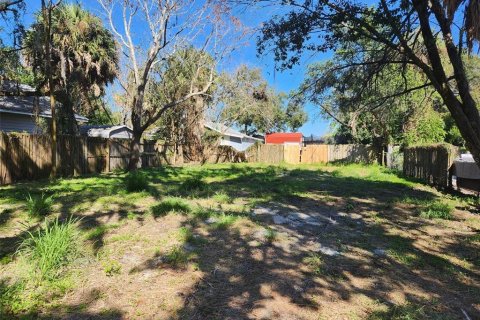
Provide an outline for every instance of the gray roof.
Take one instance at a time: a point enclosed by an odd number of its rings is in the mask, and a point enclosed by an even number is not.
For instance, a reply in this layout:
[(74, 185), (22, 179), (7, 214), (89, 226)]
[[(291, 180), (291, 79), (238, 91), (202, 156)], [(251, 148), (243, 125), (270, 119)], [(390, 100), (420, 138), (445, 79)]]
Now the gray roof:
[(84, 125), (79, 127), (79, 131), (81, 135), (87, 135), (85, 136), (95, 137), (110, 138), (110, 137), (112, 133), (125, 130), (131, 133), (133, 133), (132, 129), (124, 125)]
[[(35, 92), (35, 89), (30, 86), (23, 84), (18, 84), (11, 81), (4, 81), (1, 86), (1, 91), (11, 94), (19, 93), (15, 95), (0, 96), (0, 113), (8, 113), (30, 115), (34, 115), (38, 112), (38, 116), (47, 118), (51, 118), (50, 101), (49, 97), (45, 96), (23, 95), (26, 93), (30, 94)], [(77, 121), (84, 122), (89, 121), (86, 117), (76, 114), (75, 117)], [(57, 107), (61, 108), (63, 104), (56, 103)], [(35, 108), (38, 103), (38, 110)]]
[(254, 139), (259, 141), (263, 141), (262, 139), (254, 138), (256, 137), (249, 136), (236, 130), (232, 128), (219, 123), (215, 123), (210, 121), (205, 121), (205, 127), (215, 131), (224, 135), (240, 138), (249, 138)]
[(24, 93), (34, 93), (36, 89), (26, 84), (22, 84), (14, 81), (10, 81), (6, 80), (1, 83), (1, 90), (2, 92), (6, 92), (14, 94), (15, 93), (19, 94)]

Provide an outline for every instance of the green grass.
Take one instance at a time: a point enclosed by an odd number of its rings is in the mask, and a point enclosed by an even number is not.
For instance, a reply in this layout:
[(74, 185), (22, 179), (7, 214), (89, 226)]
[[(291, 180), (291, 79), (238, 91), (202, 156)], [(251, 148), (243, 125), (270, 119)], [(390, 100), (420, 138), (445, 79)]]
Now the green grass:
[(165, 256), (165, 261), (169, 264), (175, 267), (183, 266), (187, 264), (190, 256), (189, 253), (184, 250), (182, 246), (173, 246), (175, 247), (171, 248)]
[(233, 200), (226, 192), (222, 191), (217, 191), (212, 198), (217, 202), (223, 204), (229, 204), (233, 203)]
[(214, 209), (210, 208), (199, 207), (192, 211), (192, 215), (196, 218), (204, 220), (216, 215), (217, 213)]
[(473, 235), (469, 237), (468, 236), (468, 240), (469, 242), (480, 243), (480, 233)]
[(185, 214), (190, 213), (192, 209), (188, 202), (187, 202), (181, 198), (170, 197), (165, 199), (159, 203), (151, 207), (151, 212), (154, 217), (159, 217), (167, 215), (169, 213), (181, 213)]
[(114, 260), (111, 260), (104, 263), (103, 266), (105, 274), (110, 277), (121, 273), (122, 266), (121, 265), (118, 261)]
[(429, 204), (421, 211), (420, 216), (427, 219), (439, 219), (452, 220), (453, 218), (453, 208), (448, 204), (440, 202), (434, 202)]
[(390, 307), (375, 311), (368, 316), (366, 320), (413, 320), (436, 319), (452, 319), (452, 318), (435, 311), (431, 309), (435, 304), (435, 302), (426, 302), (421, 304), (419, 303), (408, 303), (401, 305), (394, 305)]
[(323, 274), (324, 270), (324, 263), (323, 259), (321, 255), (317, 253), (311, 253), (311, 254), (303, 259), (303, 261), (309, 268), (314, 274), (319, 275)]
[(20, 255), (24, 256), (32, 267), (32, 271), (43, 279), (54, 279), (61, 275), (63, 267), (72, 262), (79, 254), (80, 239), (75, 225), (76, 220), (70, 219), (62, 223), (56, 218), (52, 223), (45, 222), (44, 226), (35, 232), (28, 232), (28, 236), (23, 241), (19, 250)]
[(194, 235), (191, 229), (187, 227), (181, 227), (179, 230), (179, 239), (182, 243), (193, 242), (195, 241)]
[(233, 215), (222, 213), (216, 216), (215, 217), (216, 221), (213, 225), (214, 228), (219, 229), (225, 229), (229, 228), (232, 224), (234, 224), (238, 217)]
[(125, 187), (128, 192), (137, 192), (147, 190), (149, 185), (148, 182), (147, 176), (143, 172), (136, 170), (137, 171), (129, 172), (125, 177)]
[(98, 239), (102, 237), (106, 234), (108, 230), (113, 229), (119, 227), (119, 225), (117, 224), (110, 224), (106, 225), (102, 225), (98, 226), (91, 230), (85, 233), (85, 238), (88, 240), (94, 240)]
[(185, 179), (181, 184), (179, 188), (180, 191), (184, 193), (189, 193), (201, 191), (205, 190), (207, 185), (205, 181), (200, 177), (196, 176), (192, 177), (190, 177)]
[(53, 203), (53, 196), (51, 196), (47, 197), (43, 192), (40, 196), (34, 196), (32, 197), (29, 193), (26, 198), (27, 208), (28, 214), (32, 217), (39, 217), (47, 215), (51, 212)]
[(278, 235), (276, 231), (271, 228), (267, 227), (265, 230), (265, 239), (267, 243), (272, 243), (277, 239)]

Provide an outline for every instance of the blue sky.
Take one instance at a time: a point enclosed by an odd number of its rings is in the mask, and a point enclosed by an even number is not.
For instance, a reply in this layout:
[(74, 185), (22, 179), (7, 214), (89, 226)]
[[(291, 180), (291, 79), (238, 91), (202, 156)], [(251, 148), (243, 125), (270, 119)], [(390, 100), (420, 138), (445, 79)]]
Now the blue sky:
[[(290, 70), (281, 72), (275, 71), (273, 57), (267, 54), (258, 58), (255, 44), (256, 38), (255, 35), (247, 39), (247, 45), (241, 47), (236, 50), (229, 59), (233, 69), (240, 64), (246, 64), (253, 67), (258, 67), (262, 69), (264, 76), (267, 80), (276, 90), (281, 91), (288, 92), (297, 88), (303, 79), (307, 65), (312, 62), (326, 59), (330, 56), (326, 54), (305, 59), (297, 66)], [(330, 121), (323, 119), (319, 116), (318, 107), (309, 104), (304, 107), (309, 115), (309, 120), (299, 131), (307, 136), (312, 135), (324, 135), (330, 128)], [(267, 20), (273, 13), (274, 8), (269, 9), (263, 8), (252, 8), (247, 11), (241, 12), (238, 16), (243, 23), (250, 27), (258, 27), (262, 21)], [(24, 18), (24, 22), (27, 27), (33, 20), (33, 14), (40, 9), (40, 1), (36, 0), (27, 0), (26, 14)], [(96, 0), (70, 1), (73, 2), (79, 2), (88, 10), (100, 15), (102, 11)]]

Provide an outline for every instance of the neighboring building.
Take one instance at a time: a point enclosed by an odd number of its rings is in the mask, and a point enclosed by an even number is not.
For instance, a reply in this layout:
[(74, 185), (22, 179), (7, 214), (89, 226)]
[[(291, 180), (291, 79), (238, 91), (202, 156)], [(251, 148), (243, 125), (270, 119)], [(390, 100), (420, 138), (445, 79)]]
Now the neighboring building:
[(300, 133), (270, 133), (265, 135), (265, 143), (268, 144), (299, 144), (301, 145), (303, 141), (303, 135)]
[(120, 139), (132, 139), (133, 135), (133, 131), (128, 127), (124, 125), (84, 125), (79, 127), (79, 131), (81, 135), (91, 137), (111, 138)]
[[(45, 96), (34, 96), (35, 89), (27, 85), (19, 84), (9, 81), (4, 81), (0, 91), (8, 95), (0, 96), (0, 131), (7, 132), (24, 132), (33, 134), (38, 133), (42, 133), (42, 129), (38, 125), (37, 119), (40, 118), (46, 119), (48, 123), (51, 121), (50, 98)], [(84, 123), (88, 122), (88, 118), (78, 115), (74, 115), (78, 123)], [(62, 107), (61, 103), (56, 103), (58, 108)]]
[(220, 144), (222, 146), (229, 146), (237, 151), (242, 152), (248, 149), (249, 147), (258, 142), (263, 143), (262, 139), (252, 137), (235, 130), (222, 124), (207, 121), (204, 126), (208, 129), (212, 130), (221, 134), (222, 136)]

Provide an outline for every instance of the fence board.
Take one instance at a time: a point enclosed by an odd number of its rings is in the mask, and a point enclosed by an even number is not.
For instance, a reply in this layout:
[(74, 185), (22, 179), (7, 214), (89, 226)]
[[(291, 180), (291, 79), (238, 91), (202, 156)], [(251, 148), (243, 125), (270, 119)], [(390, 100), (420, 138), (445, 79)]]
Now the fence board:
[(300, 145), (293, 145), (286, 144), (288, 145), (284, 145), (284, 161), (287, 163), (292, 164), (296, 164), (300, 163), (301, 147)]
[[(60, 176), (76, 176), (88, 173), (108, 172), (117, 169), (125, 169), (129, 163), (129, 140), (106, 139), (74, 136), (59, 136), (57, 140), (57, 171)], [(51, 160), (52, 154), (51, 137), (47, 135), (10, 134), (0, 133), (0, 184), (6, 184), (21, 180), (29, 180), (45, 178), (49, 177), (51, 170)], [(152, 141), (145, 141), (141, 146), (141, 159), (142, 167), (157, 166), (162, 164), (166, 158), (161, 156), (166, 149)]]
[(302, 163), (327, 163), (328, 161), (328, 149), (329, 149), (328, 145), (307, 145), (302, 149), (301, 160)]
[(405, 148), (404, 152), (403, 173), (407, 176), (420, 179), (429, 184), (442, 188), (447, 188), (449, 183), (449, 171), (456, 157), (458, 156), (459, 152), (458, 148), (447, 144), (441, 144), (439, 145), (421, 146)]

